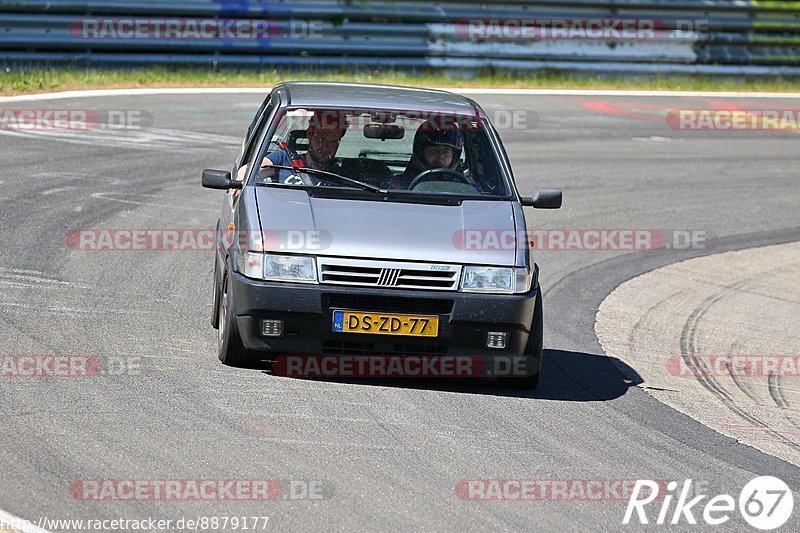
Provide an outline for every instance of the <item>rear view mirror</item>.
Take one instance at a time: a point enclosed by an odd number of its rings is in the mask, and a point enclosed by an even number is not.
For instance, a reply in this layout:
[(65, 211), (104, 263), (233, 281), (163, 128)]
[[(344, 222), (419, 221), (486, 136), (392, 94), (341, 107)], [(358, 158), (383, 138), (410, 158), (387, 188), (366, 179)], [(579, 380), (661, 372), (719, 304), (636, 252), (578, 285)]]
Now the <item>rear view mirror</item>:
[(231, 173), (226, 171), (209, 169), (205, 169), (202, 174), (202, 186), (206, 188), (221, 190), (240, 189), (243, 187), (243, 182), (234, 180), (231, 179)]
[(562, 205), (562, 190), (540, 190), (532, 197), (522, 197), (521, 200), (523, 206), (528, 206), (541, 209), (559, 209)]
[(382, 142), (388, 139), (397, 140), (403, 139), (405, 135), (405, 130), (402, 126), (394, 124), (368, 124), (364, 126), (364, 136), (369, 139), (380, 139)]

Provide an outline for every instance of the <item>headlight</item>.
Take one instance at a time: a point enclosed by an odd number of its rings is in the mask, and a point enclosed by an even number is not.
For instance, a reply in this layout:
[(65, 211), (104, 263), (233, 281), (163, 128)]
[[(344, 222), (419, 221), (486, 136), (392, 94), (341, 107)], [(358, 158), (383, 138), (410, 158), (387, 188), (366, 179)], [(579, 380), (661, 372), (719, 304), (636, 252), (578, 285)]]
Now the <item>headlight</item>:
[(317, 283), (317, 272), (315, 258), (310, 256), (279, 255), (250, 252), (245, 255), (243, 272), (246, 277), (271, 281), (281, 281), (303, 283)]
[(472, 266), (465, 266), (461, 283), (461, 290), (467, 292), (514, 294), (527, 293), (530, 289), (533, 277), (531, 271), (527, 268), (490, 267)]

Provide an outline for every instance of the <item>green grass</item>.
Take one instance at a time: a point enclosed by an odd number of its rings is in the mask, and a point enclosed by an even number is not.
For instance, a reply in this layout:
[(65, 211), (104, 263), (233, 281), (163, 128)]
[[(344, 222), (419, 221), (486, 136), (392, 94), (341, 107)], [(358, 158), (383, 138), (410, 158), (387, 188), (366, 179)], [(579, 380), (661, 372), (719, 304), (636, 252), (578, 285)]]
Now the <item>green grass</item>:
[(435, 87), (548, 88), (640, 89), (647, 90), (761, 91), (787, 92), (800, 91), (800, 79), (724, 79), (696, 76), (647, 77), (625, 78), (577, 76), (558, 73), (523, 74), (480, 72), (470, 77), (436, 71), (423, 71), (418, 73), (383, 71), (339, 72), (306, 70), (302, 71), (278, 70), (261, 72), (245, 71), (214, 71), (205, 70), (152, 68), (143, 70), (93, 70), (53, 69), (20, 71), (10, 70), (0, 71), (0, 95), (8, 95), (92, 88), (197, 87), (271, 86), (281, 81), (302, 80), (351, 81)]

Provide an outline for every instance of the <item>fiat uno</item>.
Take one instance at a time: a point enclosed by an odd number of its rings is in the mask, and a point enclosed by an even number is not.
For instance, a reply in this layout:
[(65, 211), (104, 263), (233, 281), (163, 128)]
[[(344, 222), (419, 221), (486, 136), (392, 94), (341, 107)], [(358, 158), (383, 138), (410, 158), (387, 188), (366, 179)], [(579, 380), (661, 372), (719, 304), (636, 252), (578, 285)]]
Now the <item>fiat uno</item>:
[(561, 207), (561, 191), (543, 190), (531, 197), (520, 196), (501, 139), (479, 104), (468, 98), (445, 91), (361, 84), (323, 83), (287, 83), (276, 86), (260, 107), (249, 128), (240, 155), (231, 171), (204, 170), (203, 187), (228, 191), (217, 226), (212, 325), (219, 330), (218, 357), (225, 365), (242, 367), (287, 354), (375, 355), (404, 357), (465, 355), (492, 358), (515, 355), (525, 360), (524, 370), (497, 378), (517, 388), (536, 388), (541, 368), (543, 323), (539, 270), (531, 258), (523, 206), (550, 209)]

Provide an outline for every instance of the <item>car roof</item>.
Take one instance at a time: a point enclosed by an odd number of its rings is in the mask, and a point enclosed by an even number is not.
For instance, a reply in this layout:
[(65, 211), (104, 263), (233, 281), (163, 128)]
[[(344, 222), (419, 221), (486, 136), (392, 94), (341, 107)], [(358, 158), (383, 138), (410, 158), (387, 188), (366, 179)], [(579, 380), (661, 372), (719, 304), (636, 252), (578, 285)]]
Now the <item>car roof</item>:
[(287, 82), (276, 86), (272, 92), (281, 92), (282, 106), (317, 108), (321, 107), (367, 109), (407, 110), (460, 115), (485, 116), (479, 106), (469, 98), (446, 91), (410, 87), (356, 83), (314, 82)]

